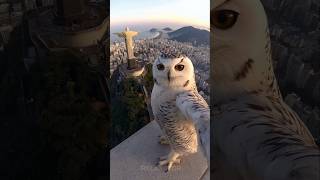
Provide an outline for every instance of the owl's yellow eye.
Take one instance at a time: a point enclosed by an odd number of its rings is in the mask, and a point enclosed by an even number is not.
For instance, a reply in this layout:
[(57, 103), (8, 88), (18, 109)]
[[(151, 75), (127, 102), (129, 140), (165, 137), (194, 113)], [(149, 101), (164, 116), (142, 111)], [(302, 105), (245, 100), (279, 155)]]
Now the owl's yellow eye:
[(239, 13), (231, 10), (217, 10), (212, 12), (211, 11), (211, 15), (210, 22), (211, 20), (211, 25), (215, 26), (216, 28), (225, 30), (230, 28), (234, 26), (234, 25), (237, 21), (237, 19), (239, 15)]

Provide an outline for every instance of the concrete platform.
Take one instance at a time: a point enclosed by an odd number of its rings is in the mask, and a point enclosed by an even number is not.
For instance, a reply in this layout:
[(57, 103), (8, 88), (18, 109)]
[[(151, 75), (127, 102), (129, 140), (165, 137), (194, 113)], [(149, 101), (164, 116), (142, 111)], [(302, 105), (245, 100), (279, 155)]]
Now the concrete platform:
[(170, 150), (168, 146), (159, 144), (159, 138), (158, 136), (162, 134), (158, 125), (154, 120), (110, 151), (110, 180), (159, 180), (163, 179), (168, 180), (209, 180), (209, 174), (207, 170), (207, 162), (200, 149), (198, 153), (183, 158), (180, 166), (174, 165), (170, 171), (166, 173), (165, 171), (165, 167), (159, 167), (155, 165), (159, 160), (160, 157), (168, 154)]

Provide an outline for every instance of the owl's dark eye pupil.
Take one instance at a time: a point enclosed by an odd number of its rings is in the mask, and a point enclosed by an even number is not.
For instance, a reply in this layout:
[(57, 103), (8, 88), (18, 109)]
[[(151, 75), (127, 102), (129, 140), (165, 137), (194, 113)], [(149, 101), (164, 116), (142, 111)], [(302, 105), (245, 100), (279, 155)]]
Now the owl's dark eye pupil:
[(177, 71), (182, 71), (184, 69), (184, 65), (176, 65), (175, 68)]
[(237, 19), (239, 15), (239, 13), (231, 10), (219, 10), (211, 12), (211, 24), (217, 28), (220, 29), (228, 29), (234, 26), (234, 25), (237, 21)]
[(157, 69), (161, 71), (165, 69), (165, 66), (162, 64), (158, 64), (157, 67)]

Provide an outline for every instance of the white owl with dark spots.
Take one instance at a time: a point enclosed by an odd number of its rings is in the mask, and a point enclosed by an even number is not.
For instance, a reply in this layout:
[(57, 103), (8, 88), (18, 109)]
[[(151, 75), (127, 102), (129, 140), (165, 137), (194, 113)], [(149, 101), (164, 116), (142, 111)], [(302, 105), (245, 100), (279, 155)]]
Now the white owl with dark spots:
[[(193, 64), (189, 58), (185, 56), (163, 54), (153, 63), (153, 70), (154, 86), (152, 91), (151, 102), (152, 110), (156, 121), (159, 125), (164, 135), (160, 138), (160, 143), (170, 145), (172, 151), (166, 156), (160, 157), (159, 166), (167, 165), (167, 171), (169, 171), (173, 164), (179, 164), (182, 156), (190, 155), (198, 151), (199, 140), (198, 139), (199, 130), (205, 129), (207, 139), (209, 140), (209, 120), (210, 113), (208, 104), (197, 91)], [(201, 121), (204, 125), (200, 127), (197, 126), (193, 123)], [(207, 148), (204, 153), (210, 153)]]
[(212, 52), (212, 58), (211, 66), (214, 109), (212, 125), (214, 141), (212, 148), (214, 153), (211, 165), (212, 170), (210, 175), (212, 179), (234, 180), (320, 180), (320, 151), (308, 129), (295, 112), (285, 103), (279, 90), (276, 78), (274, 74), (271, 53), (271, 46), (267, 18), (263, 6), (259, 0), (212, 0), (211, 4)]

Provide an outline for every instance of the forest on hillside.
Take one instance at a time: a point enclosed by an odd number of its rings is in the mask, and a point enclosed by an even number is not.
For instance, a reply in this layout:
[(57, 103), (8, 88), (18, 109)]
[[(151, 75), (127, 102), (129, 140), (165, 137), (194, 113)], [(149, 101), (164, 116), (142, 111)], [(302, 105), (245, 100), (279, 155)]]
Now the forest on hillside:
[(4, 51), (0, 53), (0, 88), (0, 117), (1, 121), (0, 132), (0, 139), (2, 143), (1, 164), (1, 179), (54, 179), (79, 180), (103, 179), (107, 178), (106, 170), (109, 163), (107, 150), (110, 107), (103, 94), (99, 82), (102, 76), (88, 68), (85, 60), (68, 51), (49, 54), (45, 57), (39, 59), (27, 70), (23, 62), (23, 38), (21, 29), (17, 28), (14, 32)]

